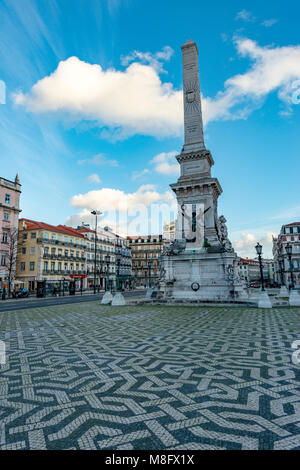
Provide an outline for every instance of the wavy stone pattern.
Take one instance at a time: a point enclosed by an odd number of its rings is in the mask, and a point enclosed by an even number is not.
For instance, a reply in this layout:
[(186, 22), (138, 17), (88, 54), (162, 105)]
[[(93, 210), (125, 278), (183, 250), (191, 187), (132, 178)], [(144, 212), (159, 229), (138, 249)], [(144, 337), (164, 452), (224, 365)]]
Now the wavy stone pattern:
[(0, 449), (269, 449), (300, 449), (300, 367), (292, 364), (292, 342), (300, 338), (299, 308), (275, 309), (269, 312), (248, 308), (161, 307), (157, 306), (112, 308), (100, 306), (96, 303), (54, 307), (0, 314), (0, 339), (7, 343), (8, 363), (0, 369)]

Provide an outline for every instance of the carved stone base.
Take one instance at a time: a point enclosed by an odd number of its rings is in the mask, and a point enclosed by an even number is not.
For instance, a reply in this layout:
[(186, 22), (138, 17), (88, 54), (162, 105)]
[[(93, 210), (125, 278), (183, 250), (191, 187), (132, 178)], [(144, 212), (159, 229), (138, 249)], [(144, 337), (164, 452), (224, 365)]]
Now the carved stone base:
[(193, 300), (223, 302), (248, 301), (249, 297), (245, 284), (238, 275), (237, 256), (235, 253), (210, 253), (206, 252), (196, 253), (185, 252), (177, 256), (165, 256), (163, 260), (165, 272), (165, 278), (161, 285), (161, 290), (166, 298), (185, 300)]

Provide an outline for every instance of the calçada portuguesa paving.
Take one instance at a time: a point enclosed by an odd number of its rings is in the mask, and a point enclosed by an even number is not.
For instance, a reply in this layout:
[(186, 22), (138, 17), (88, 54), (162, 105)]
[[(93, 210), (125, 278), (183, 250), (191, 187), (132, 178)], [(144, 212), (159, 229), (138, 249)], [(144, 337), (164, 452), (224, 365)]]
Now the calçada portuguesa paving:
[(292, 363), (292, 343), (300, 339), (300, 308), (277, 308), (267, 311), (254, 308), (219, 307), (130, 306), (115, 308), (102, 306), (97, 302), (88, 303), (41, 308), (0, 314), (0, 340), (5, 341), (7, 352), (6, 365), (0, 366), (0, 449), (130, 449), (141, 450), (188, 449), (300, 449), (300, 366)]

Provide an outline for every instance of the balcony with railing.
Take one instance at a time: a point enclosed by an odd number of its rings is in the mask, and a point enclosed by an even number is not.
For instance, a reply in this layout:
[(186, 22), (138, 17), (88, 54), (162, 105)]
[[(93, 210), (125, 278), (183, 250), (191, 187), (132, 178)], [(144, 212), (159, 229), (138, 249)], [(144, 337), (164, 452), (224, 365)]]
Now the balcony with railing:
[(50, 270), (45, 270), (44, 268), (43, 273), (43, 275), (60, 275), (64, 276), (75, 275), (85, 275), (88, 273), (84, 270)]

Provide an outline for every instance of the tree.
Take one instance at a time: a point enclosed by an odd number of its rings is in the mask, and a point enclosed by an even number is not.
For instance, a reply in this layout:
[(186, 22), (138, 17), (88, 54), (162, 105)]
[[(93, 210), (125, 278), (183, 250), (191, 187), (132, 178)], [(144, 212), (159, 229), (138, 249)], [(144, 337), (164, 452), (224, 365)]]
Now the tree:
[(4, 254), (6, 255), (6, 263), (8, 283), (8, 294), (10, 295), (13, 282), (15, 278), (16, 272), (16, 264), (18, 249), (18, 230), (15, 228), (11, 229), (7, 229), (2, 231), (1, 241), (5, 246)]

